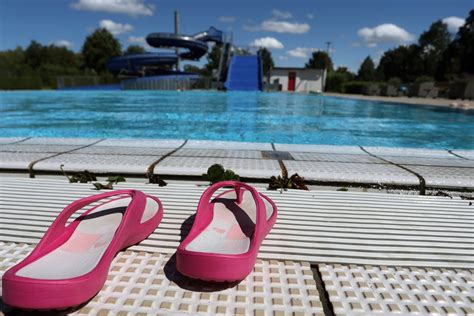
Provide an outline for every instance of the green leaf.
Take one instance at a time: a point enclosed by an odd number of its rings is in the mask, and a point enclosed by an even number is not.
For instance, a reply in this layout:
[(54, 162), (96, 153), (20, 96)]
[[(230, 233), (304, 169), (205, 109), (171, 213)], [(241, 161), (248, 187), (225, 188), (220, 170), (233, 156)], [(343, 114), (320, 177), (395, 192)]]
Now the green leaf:
[(235, 174), (235, 172), (229, 169), (228, 169), (224, 172), (223, 176), (223, 180), (234, 180), (238, 181), (240, 179), (239, 175)]
[(93, 183), (94, 186), (96, 190), (103, 190), (101, 189), (108, 190), (112, 190), (113, 188), (113, 183), (110, 182), (106, 184), (98, 183)]
[(115, 184), (121, 182), (126, 182), (126, 180), (123, 176), (119, 175), (117, 176), (109, 176), (107, 179), (107, 181), (112, 183)]
[(212, 184), (222, 181), (227, 180), (238, 180), (240, 179), (239, 175), (234, 172), (234, 171), (229, 169), (225, 170), (223, 166), (219, 164), (215, 164), (208, 168), (208, 169), (206, 174), (203, 174), (203, 178), (208, 181)]

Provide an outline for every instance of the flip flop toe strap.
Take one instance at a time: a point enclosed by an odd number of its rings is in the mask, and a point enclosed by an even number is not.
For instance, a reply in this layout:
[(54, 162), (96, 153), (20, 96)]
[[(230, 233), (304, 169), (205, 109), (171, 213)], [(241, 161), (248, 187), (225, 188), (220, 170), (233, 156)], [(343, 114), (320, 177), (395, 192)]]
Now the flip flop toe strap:
[(233, 187), (235, 191), (236, 195), (236, 201), (239, 205), (242, 201), (245, 190), (250, 192), (254, 200), (256, 207), (256, 219), (255, 236), (261, 236), (260, 230), (265, 230), (267, 225), (266, 208), (265, 204), (262, 199), (259, 192), (252, 186), (245, 183), (234, 181), (221, 181), (210, 186), (203, 194), (199, 202), (198, 206), (198, 210), (207, 210), (207, 211), (211, 209), (211, 201), (212, 197), (217, 190), (224, 187)]
[[(126, 195), (130, 196), (132, 198), (125, 212), (123, 221), (129, 221), (134, 224), (139, 224), (146, 205), (146, 196), (141, 191), (133, 190), (114, 190), (116, 191), (107, 192), (91, 196), (77, 200), (65, 207), (63, 211), (58, 216), (51, 225), (38, 245), (35, 249), (35, 253), (39, 251), (62, 234), (63, 234), (67, 227), (66, 225), (69, 218), (79, 210), (88, 205), (97, 201), (115, 196)], [(90, 209), (80, 215), (83, 216), (92, 210)], [(141, 210), (139, 211), (129, 212), (128, 210)]]

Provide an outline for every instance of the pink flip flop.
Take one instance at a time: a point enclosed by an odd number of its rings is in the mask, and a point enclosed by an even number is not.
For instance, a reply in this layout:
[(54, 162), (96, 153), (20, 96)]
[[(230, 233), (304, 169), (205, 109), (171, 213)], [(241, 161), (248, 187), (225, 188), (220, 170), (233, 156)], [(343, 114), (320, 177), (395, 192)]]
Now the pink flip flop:
[[(28, 309), (62, 309), (79, 305), (86, 302), (99, 292), (106, 280), (110, 265), (114, 257), (120, 250), (140, 242), (153, 232), (162, 219), (163, 213), (163, 208), (159, 199), (135, 190), (118, 190), (92, 196), (75, 201), (64, 209), (52, 224), (40, 242), (29, 256), (6, 272), (2, 278), (3, 296), (4, 303), (13, 307)], [(101, 204), (91, 208), (66, 226), (69, 217), (82, 208), (92, 203), (106, 198), (112, 198)]]
[[(210, 281), (233, 281), (242, 280), (252, 271), (261, 243), (272, 227), (277, 217), (277, 208), (274, 202), (251, 186), (240, 182), (230, 181), (224, 181), (215, 184), (208, 188), (201, 197), (193, 225), (188, 235), (178, 248), (176, 253), (177, 269), (184, 275), (194, 278)], [(226, 191), (219, 195), (211, 201), (213, 194), (220, 188), (230, 185), (234, 189)]]

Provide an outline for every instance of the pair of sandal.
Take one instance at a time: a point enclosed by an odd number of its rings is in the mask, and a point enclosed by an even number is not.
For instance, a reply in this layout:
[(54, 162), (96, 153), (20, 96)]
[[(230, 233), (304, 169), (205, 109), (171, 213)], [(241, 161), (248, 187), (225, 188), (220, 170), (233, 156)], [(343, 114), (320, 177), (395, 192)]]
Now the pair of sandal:
[[(67, 206), (59, 215), (30, 255), (6, 272), (2, 278), (3, 302), (14, 307), (28, 309), (60, 309), (79, 305), (89, 300), (99, 292), (106, 280), (110, 264), (118, 252), (147, 238), (159, 224), (163, 216), (163, 207), (159, 199), (136, 190), (118, 190), (80, 199)], [(211, 281), (234, 281), (243, 279), (252, 271), (260, 245), (276, 221), (277, 209), (273, 201), (248, 184), (232, 181), (223, 181), (210, 186), (203, 194), (199, 202), (193, 225), (189, 233), (179, 246), (176, 253), (177, 268), (184, 276)], [(103, 199), (108, 200), (92, 207), (68, 224), (69, 218), (79, 210)], [(215, 192), (222, 187), (232, 187), (232, 190), (225, 191), (212, 199)]]

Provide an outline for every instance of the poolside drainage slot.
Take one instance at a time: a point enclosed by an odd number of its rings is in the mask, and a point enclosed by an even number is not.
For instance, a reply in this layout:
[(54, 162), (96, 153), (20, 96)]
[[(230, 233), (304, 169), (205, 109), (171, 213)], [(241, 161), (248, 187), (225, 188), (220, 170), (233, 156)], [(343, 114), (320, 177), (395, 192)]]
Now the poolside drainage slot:
[(286, 151), (261, 151), (261, 152), (263, 159), (280, 160), (294, 160), (294, 159), (290, 153)]
[(54, 154), (50, 156), (39, 159), (31, 162), (28, 166), (29, 177), (31, 178), (35, 178), (34, 170), (33, 169), (34, 165), (41, 161), (42, 161), (55, 157), (65, 154), (71, 153), (78, 150), (92, 146), (106, 139), (102, 138), (92, 143), (79, 147), (66, 151)]
[(334, 310), (334, 308), (331, 301), (330, 302), (329, 294), (327, 291), (320, 271), (318, 265), (311, 265), (311, 269), (313, 273), (313, 278), (314, 278), (316, 282), (316, 286), (319, 296), (320, 300), (322, 304), (323, 310), (325, 316), (333, 316), (335, 315)]
[(455, 153), (451, 150), (448, 150), (449, 153), (457, 157), (465, 160), (469, 160), (469, 159)]
[(164, 155), (156, 161), (151, 164), (147, 169), (146, 176), (150, 181), (154, 173), (154, 170), (157, 164), (158, 164), (166, 158), (170, 156), (182, 148), (187, 144), (188, 140), (186, 139), (180, 146), (172, 150), (166, 154)]
[(361, 146), (359, 146), (361, 150), (362, 150), (372, 157), (379, 159), (385, 162), (396, 166), (407, 171), (416, 176), (419, 180), (419, 194), (421, 195), (425, 195), (426, 193), (426, 182), (424, 178), (421, 175), (414, 171), (408, 168), (383, 158), (371, 153)]
[(9, 145), (18, 144), (26, 141), (32, 138), (30, 137), (26, 137), (28, 138), (24, 138), (20, 140), (9, 143), (4, 143), (0, 144), (1, 145)]

